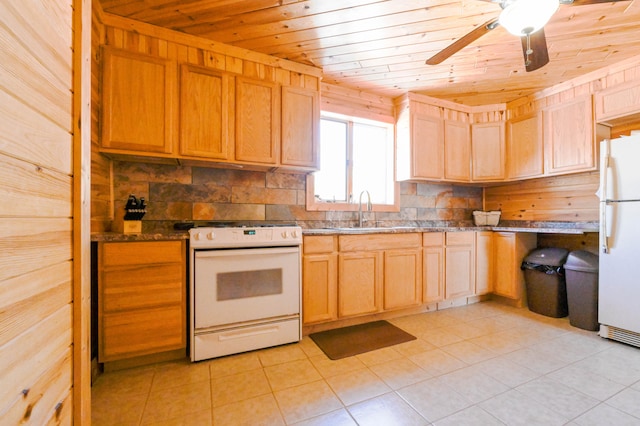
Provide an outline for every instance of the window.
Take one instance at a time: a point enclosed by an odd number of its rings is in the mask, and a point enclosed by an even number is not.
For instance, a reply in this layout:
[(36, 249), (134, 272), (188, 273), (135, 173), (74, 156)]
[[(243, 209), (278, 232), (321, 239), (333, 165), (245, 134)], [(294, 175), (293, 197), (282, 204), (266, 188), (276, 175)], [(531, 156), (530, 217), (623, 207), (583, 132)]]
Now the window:
[(375, 210), (397, 211), (397, 191), (395, 179), (394, 128), (392, 124), (343, 116), (335, 114), (323, 113), (320, 128), (320, 170), (309, 176), (307, 191), (312, 191), (308, 197), (307, 209), (312, 210), (355, 210), (358, 206), (360, 195), (363, 191), (368, 191)]

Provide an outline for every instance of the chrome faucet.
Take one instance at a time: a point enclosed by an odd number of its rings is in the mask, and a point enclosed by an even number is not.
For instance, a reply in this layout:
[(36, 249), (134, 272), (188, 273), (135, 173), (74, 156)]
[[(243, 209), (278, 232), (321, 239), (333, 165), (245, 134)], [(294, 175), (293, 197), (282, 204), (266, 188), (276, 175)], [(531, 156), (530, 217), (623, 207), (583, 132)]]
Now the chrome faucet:
[(367, 198), (367, 211), (371, 212), (372, 210), (372, 205), (371, 201), (370, 194), (367, 190), (365, 190), (360, 193), (359, 198), (358, 220), (358, 227), (362, 227), (363, 223), (362, 204), (362, 197), (366, 192)]

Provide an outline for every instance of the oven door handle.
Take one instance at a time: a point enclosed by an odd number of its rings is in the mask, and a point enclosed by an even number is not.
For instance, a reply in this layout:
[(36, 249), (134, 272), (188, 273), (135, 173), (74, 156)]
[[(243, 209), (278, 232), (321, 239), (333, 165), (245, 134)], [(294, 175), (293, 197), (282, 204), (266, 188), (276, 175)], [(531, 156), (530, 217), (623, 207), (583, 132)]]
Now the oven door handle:
[(294, 247), (285, 247), (263, 248), (237, 249), (228, 249), (206, 250), (195, 250), (195, 258), (200, 259), (218, 257), (225, 257), (249, 255), (274, 254), (298, 254), (300, 251), (300, 246)]

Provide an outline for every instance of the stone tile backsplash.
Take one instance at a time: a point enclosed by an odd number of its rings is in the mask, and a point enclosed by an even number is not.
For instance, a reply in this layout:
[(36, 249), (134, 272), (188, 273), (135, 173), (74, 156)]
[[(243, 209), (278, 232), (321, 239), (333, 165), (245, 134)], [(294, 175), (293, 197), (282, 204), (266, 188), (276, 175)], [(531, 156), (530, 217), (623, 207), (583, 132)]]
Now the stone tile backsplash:
[[(115, 222), (122, 219), (128, 194), (146, 198), (148, 204), (147, 213), (143, 219), (143, 232), (165, 232), (173, 229), (173, 223), (180, 221), (239, 221), (296, 223), (303, 227), (312, 228), (332, 226), (352, 226), (357, 220), (357, 212), (329, 211), (305, 211), (305, 174), (252, 171), (115, 161), (113, 165)], [(368, 212), (365, 217), (378, 226), (418, 225), (423, 226), (467, 226), (473, 224), (472, 211), (482, 209), (482, 188), (446, 184), (412, 183), (402, 182), (401, 186), (401, 210), (397, 212)]]

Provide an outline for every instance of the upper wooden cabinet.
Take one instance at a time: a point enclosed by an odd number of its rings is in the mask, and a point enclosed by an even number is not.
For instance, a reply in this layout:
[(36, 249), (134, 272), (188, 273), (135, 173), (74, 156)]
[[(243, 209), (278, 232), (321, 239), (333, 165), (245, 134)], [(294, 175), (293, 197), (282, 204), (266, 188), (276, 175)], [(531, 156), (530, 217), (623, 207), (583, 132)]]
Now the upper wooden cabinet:
[(411, 152), (411, 178), (417, 178), (434, 179), (439, 180), (444, 177), (444, 127), (442, 119), (418, 113), (411, 114), (410, 148)]
[(444, 177), (446, 180), (467, 182), (470, 180), (471, 140), (470, 127), (469, 123), (450, 120), (444, 120)]
[(307, 167), (314, 169), (319, 168), (319, 127), (320, 117), (319, 96), (317, 91), (313, 90), (291, 87), (282, 87), (282, 129), (281, 152), (281, 161), (283, 165)]
[(471, 179), (474, 181), (500, 181), (505, 179), (505, 166), (506, 162), (505, 143), (505, 131), (504, 122), (492, 122), (471, 124), (471, 160), (472, 172)]
[(586, 95), (543, 109), (544, 142), (545, 146), (545, 174), (550, 175), (587, 171), (596, 169), (596, 144), (594, 134), (594, 127), (592, 101), (591, 95)]
[(543, 154), (544, 150), (543, 139), (542, 118), (540, 114), (527, 114), (507, 121), (507, 149), (508, 179), (520, 179), (538, 177), (542, 176), (544, 172)]
[(243, 77), (236, 77), (236, 108), (235, 112), (236, 124), (236, 131), (235, 156), (236, 160), (250, 162), (274, 164), (277, 162), (280, 137), (280, 113), (279, 108), (280, 102), (277, 84), (266, 81), (250, 79)]
[(598, 92), (595, 95), (595, 114), (597, 122), (606, 122), (613, 119), (617, 119), (632, 116), (637, 120), (640, 113), (640, 82), (636, 81), (632, 81), (624, 84), (614, 86)]
[(282, 85), (280, 80), (262, 80), (202, 66), (106, 47), (103, 64), (101, 152), (137, 160), (156, 158), (197, 162), (198, 166), (206, 166), (208, 161), (218, 166), (222, 163), (249, 165), (255, 168), (271, 169), (275, 167), (305, 171), (316, 170), (319, 166), (319, 91), (307, 88), (312, 85), (312, 77), (303, 81), (304, 87)]
[(398, 103), (397, 132), (397, 180), (425, 180), (459, 182), (463, 183), (499, 181), (505, 179), (505, 130), (503, 121), (486, 120), (486, 115), (497, 116), (497, 112), (492, 115), (483, 110), (486, 122), (471, 125), (475, 110), (471, 107), (463, 107), (459, 110), (452, 109), (456, 104), (419, 95), (409, 94)]
[(103, 48), (102, 120), (101, 149), (108, 151), (126, 151), (137, 154), (166, 156), (175, 153), (174, 146), (176, 140), (177, 82), (176, 62), (167, 59), (139, 54), (110, 48)]
[(231, 108), (230, 79), (228, 74), (216, 71), (210, 68), (200, 67), (188, 64), (181, 65), (180, 88), (180, 155), (185, 156), (191, 156), (224, 160), (233, 159), (233, 140), (230, 134), (230, 112)]

